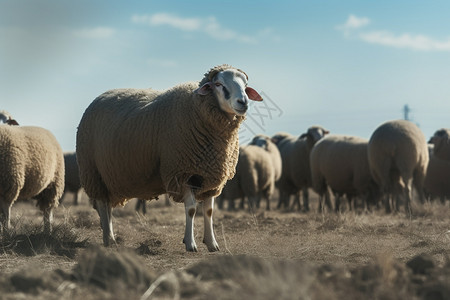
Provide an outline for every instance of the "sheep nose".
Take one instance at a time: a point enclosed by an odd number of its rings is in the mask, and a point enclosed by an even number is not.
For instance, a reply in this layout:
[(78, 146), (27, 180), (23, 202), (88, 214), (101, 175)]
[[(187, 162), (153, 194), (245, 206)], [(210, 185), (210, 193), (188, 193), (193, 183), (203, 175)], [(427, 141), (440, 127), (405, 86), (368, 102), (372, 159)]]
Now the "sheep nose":
[(239, 99), (238, 98), (237, 103), (246, 108), (248, 107), (248, 101), (245, 99)]

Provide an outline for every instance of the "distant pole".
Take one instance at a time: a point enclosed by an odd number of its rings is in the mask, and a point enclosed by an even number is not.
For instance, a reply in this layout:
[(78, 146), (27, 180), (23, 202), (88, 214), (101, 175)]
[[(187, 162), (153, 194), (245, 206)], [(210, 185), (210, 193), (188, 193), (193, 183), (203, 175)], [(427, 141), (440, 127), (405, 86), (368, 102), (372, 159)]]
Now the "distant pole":
[(409, 107), (406, 103), (403, 108), (404, 116), (404, 120), (410, 120), (409, 117), (410, 108)]

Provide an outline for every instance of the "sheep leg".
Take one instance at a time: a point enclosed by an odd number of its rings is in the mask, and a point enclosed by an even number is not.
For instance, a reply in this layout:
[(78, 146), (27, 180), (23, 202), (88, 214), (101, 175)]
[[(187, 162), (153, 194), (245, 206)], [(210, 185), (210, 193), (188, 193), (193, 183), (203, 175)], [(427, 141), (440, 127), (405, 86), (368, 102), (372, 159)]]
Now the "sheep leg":
[(405, 209), (406, 213), (410, 218), (412, 214), (411, 206), (412, 196), (412, 180), (408, 181), (404, 181), (406, 182), (404, 189), (405, 201)]
[(323, 194), (319, 195), (318, 212), (320, 213), (324, 213), (325, 211), (325, 205), (326, 203), (329, 209), (331, 205), (330, 196), (328, 190), (325, 190), (325, 191)]
[(391, 208), (390, 201), (391, 195), (389, 194), (388, 193), (385, 197), (385, 210), (386, 214), (390, 214), (391, 212)]
[(297, 207), (298, 210), (301, 210), (300, 198), (300, 194), (299, 193), (301, 192), (296, 192), (294, 196), (294, 200), (291, 207), (291, 210), (294, 210), (297, 205)]
[(325, 203), (330, 211), (332, 210), (332, 206), (330, 198), (330, 192), (329, 194), (328, 189), (325, 194)]
[(11, 206), (10, 204), (3, 201), (1, 201), (1, 207), (2, 211), (1, 220), (2, 229), (5, 230), (9, 230), (11, 226), (10, 223), (10, 218)]
[(44, 218), (43, 216), (44, 224), (44, 234), (50, 235), (52, 230), (53, 215), (53, 211), (52, 207), (50, 207), (43, 210)]
[(255, 198), (256, 202), (255, 200), (256, 204), (256, 208), (259, 209), (260, 207), (261, 197), (259, 196)]
[(340, 194), (336, 194), (335, 197), (335, 211), (336, 213), (340, 211), (341, 196)]
[(233, 199), (228, 199), (228, 211), (235, 211), (236, 209), (235, 204), (235, 200)]
[(94, 206), (99, 214), (101, 227), (103, 232), (103, 242), (105, 247), (109, 246), (110, 245), (110, 241), (116, 242), (115, 239), (113, 230), (112, 219), (112, 207), (105, 201), (98, 200), (94, 200)]
[(75, 205), (79, 205), (79, 201), (81, 198), (82, 191), (81, 189), (79, 190), (75, 193), (74, 200), (73, 204)]
[(185, 193), (183, 200), (185, 206), (186, 224), (185, 229), (185, 233), (183, 241), (186, 247), (186, 251), (193, 252), (197, 252), (197, 246), (194, 237), (194, 220), (196, 212), (196, 201), (192, 192), (189, 188)]
[(241, 197), (241, 199), (239, 207), (242, 211), (245, 207), (245, 197)]
[[(309, 193), (308, 188), (304, 188), (302, 191), (303, 195), (303, 208), (304, 212), (308, 212), (309, 210)], [(300, 197), (299, 193), (298, 196), (299, 197)]]
[(257, 198), (259, 197), (255, 196), (249, 196), (248, 199), (248, 208), (250, 213), (253, 213), (255, 211), (256, 207), (256, 202), (258, 201)]
[(289, 206), (289, 194), (285, 192), (280, 190), (280, 192), (279, 201), (277, 205), (277, 209), (283, 208), (281, 207), (283, 206), (286, 210)]
[(204, 228), (204, 236), (203, 243), (205, 243), (209, 251), (212, 252), (218, 251), (220, 250), (217, 242), (215, 238), (213, 226), (213, 222), (212, 215), (213, 217), (214, 198), (212, 197), (207, 199), (203, 202), (203, 206)]

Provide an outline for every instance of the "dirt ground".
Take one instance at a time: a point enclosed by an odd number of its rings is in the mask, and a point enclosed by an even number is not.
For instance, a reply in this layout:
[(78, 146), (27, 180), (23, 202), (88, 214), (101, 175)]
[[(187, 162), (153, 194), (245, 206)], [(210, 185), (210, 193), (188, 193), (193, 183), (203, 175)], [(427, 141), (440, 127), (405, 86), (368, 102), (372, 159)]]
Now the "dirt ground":
[(55, 211), (54, 230), (50, 236), (42, 234), (42, 215), (33, 202), (16, 203), (12, 209), (12, 230), (2, 235), (0, 243), (0, 299), (260, 299), (450, 299), (450, 207), (439, 203), (415, 204), (413, 217), (409, 218), (402, 212), (388, 216), (382, 211), (368, 212), (318, 213), (316, 209), (317, 199), (312, 199), (312, 211), (308, 213), (260, 209), (255, 212), (214, 210), (215, 234), (222, 251), (210, 254), (202, 242), (203, 232), (203, 217), (198, 214), (195, 223), (195, 232), (199, 253), (186, 253), (183, 242), (185, 217), (183, 204), (165, 205), (164, 200), (147, 202), (147, 215), (135, 213), (133, 201), (125, 207), (114, 209), (114, 226), (118, 244), (105, 249), (102, 244), (98, 215), (85, 199), (77, 206), (73, 206), (69, 198)]

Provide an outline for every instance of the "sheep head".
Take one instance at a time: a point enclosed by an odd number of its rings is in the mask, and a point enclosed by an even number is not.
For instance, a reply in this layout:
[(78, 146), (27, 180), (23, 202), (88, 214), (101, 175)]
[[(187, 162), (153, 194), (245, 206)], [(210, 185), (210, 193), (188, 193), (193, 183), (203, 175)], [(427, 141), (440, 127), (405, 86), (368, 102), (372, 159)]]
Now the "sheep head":
[(433, 144), (434, 145), (434, 149), (433, 151), (434, 153), (438, 153), (449, 146), (447, 145), (450, 144), (450, 130), (448, 129), (443, 128), (441, 129), (436, 131), (433, 136), (432, 136), (428, 142), (429, 144)]
[(234, 68), (228, 65), (224, 65), (213, 68), (205, 74), (205, 78), (201, 81), (199, 88), (194, 91), (195, 94), (204, 95), (212, 94), (217, 98), (220, 108), (225, 112), (233, 115), (244, 116), (248, 108), (248, 104), (249, 100), (262, 101), (262, 98), (257, 91), (252, 88), (247, 86), (248, 77), (246, 73), (239, 69)]
[(0, 111), (0, 123), (3, 123), (9, 125), (19, 125), (18, 122), (14, 119), (12, 119), (11, 115), (7, 112), (3, 110), (4, 111)]
[(255, 145), (260, 147), (267, 151), (269, 147), (269, 141), (271, 141), (271, 140), (268, 136), (262, 135), (256, 135), (249, 144), (250, 145)]
[(327, 134), (329, 134), (329, 131), (320, 126), (313, 126), (309, 128), (308, 129), (307, 133), (303, 134), (299, 137), (299, 139), (306, 138), (311, 147), (314, 146), (315, 143), (322, 138)]

